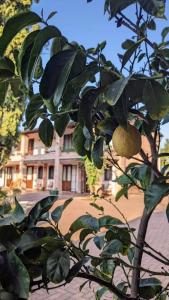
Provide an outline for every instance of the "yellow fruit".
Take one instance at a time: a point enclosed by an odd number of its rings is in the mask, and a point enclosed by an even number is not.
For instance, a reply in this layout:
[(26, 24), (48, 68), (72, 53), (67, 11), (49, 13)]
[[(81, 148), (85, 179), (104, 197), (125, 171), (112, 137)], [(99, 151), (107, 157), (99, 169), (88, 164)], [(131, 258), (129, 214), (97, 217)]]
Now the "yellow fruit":
[(122, 156), (123, 157), (130, 158), (140, 152), (141, 146), (141, 136), (139, 132), (136, 128), (135, 126), (128, 124), (127, 130), (120, 126), (117, 127), (113, 134), (112, 140), (114, 149), (118, 155)]

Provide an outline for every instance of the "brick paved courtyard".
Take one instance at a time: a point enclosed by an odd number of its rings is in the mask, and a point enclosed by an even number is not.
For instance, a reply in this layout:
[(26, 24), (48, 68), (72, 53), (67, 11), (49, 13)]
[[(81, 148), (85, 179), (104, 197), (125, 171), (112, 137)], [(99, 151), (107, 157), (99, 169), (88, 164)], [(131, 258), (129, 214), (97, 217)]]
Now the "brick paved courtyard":
[[(97, 289), (97, 287), (94, 283), (90, 288), (86, 285), (81, 293), (79, 290), (79, 286), (83, 283), (83, 279), (76, 278), (70, 284), (55, 290), (51, 290), (49, 294), (45, 291), (41, 290), (29, 296), (29, 300), (45, 300), (43, 299), (50, 300), (81, 300), (96, 299), (93, 291)], [(169, 238), (168, 231), (169, 227), (166, 216), (164, 210), (166, 206), (167, 200), (166, 198), (161, 205), (157, 208), (157, 212), (152, 216), (148, 230), (146, 241), (153, 247), (164, 254), (164, 255), (168, 256), (169, 250), (168, 246), (169, 244)], [(140, 221), (139, 217), (141, 214), (143, 207), (143, 200), (138, 197), (133, 195), (130, 200), (122, 199), (118, 204), (118, 208), (120, 205), (120, 208), (126, 216), (130, 223), (133, 227), (138, 228), (139, 222)], [(68, 229), (67, 217), (69, 221), (69, 225), (74, 219), (83, 214), (87, 211), (91, 213), (96, 212), (92, 207), (90, 207), (88, 199), (81, 199), (77, 197), (74, 202), (65, 213), (62, 221), (60, 227), (64, 233)], [(144, 255), (143, 260), (143, 265), (147, 268), (151, 267), (152, 270), (157, 271), (161, 270), (162, 265), (151, 257)], [(118, 213), (111, 207), (105, 202), (105, 212), (113, 215), (114, 216), (119, 217)], [(21, 196), (21, 202), (26, 200), (24, 198), (31, 201), (32, 195), (26, 196)], [(97, 252), (93, 244), (89, 245), (91, 252)], [(34, 200), (38, 200), (43, 196), (39, 194), (38, 196), (33, 194)], [(108, 294), (102, 299), (112, 299), (112, 295)], [(119, 282), (122, 278), (122, 274), (118, 273), (117, 275)], [(163, 283), (167, 283), (167, 277), (162, 278)], [(61, 204), (64, 200), (59, 200), (58, 203)], [(131, 221), (134, 217), (138, 219)], [(168, 269), (165, 267), (166, 271)], [(77, 238), (75, 235), (75, 239)]]

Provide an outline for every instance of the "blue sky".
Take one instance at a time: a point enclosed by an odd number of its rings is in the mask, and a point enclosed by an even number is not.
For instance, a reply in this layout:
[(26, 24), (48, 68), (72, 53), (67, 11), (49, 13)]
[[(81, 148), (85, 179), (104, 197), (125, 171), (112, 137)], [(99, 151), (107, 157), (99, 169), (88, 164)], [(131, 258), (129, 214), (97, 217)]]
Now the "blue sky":
[[(104, 0), (93, 0), (91, 3), (87, 4), (87, 0), (41, 0), (39, 4), (33, 4), (33, 10), (40, 14), (42, 8), (43, 8), (45, 19), (49, 14), (50, 12), (56, 10), (57, 12), (56, 16), (50, 20), (50, 24), (53, 24), (58, 27), (65, 36), (71, 41), (76, 41), (86, 47), (94, 47), (100, 42), (106, 40), (107, 44), (106, 49), (103, 51), (107, 58), (111, 59), (117, 67), (119, 62), (116, 54), (120, 52), (121, 44), (125, 39), (131, 37), (131, 32), (124, 27), (117, 29), (114, 20), (108, 21), (108, 17), (103, 12)], [(150, 36), (152, 41), (160, 41), (160, 35), (162, 28), (169, 25), (169, 3), (166, 9), (166, 15), (168, 20), (157, 20), (157, 31), (152, 31)], [(125, 11), (127, 15), (131, 20), (134, 18), (133, 14), (134, 10), (133, 10), (132, 6)], [(165, 137), (169, 137), (169, 125), (167, 125), (162, 131)]]

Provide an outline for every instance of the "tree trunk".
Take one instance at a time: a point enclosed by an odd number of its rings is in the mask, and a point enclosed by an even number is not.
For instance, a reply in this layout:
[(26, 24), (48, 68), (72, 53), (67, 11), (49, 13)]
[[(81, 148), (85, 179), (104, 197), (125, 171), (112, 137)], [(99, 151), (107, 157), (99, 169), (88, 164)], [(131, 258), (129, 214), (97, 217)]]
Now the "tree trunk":
[(149, 220), (151, 216), (152, 212), (148, 214), (147, 213), (145, 209), (144, 210), (140, 223), (138, 231), (136, 244), (137, 246), (135, 249), (135, 253), (133, 263), (133, 267), (134, 267), (132, 275), (131, 292), (131, 297), (137, 299), (137, 298), (139, 294), (139, 290), (140, 274), (140, 269), (142, 260), (144, 243), (148, 225)]

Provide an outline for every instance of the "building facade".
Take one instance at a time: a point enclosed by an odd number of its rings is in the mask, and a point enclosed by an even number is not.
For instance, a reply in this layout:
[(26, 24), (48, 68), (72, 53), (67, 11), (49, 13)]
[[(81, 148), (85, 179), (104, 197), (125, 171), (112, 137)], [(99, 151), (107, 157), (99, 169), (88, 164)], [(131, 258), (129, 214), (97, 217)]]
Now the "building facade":
[[(4, 169), (0, 171), (0, 187), (9, 188), (18, 188), (22, 190), (35, 190), (33, 191), (42, 190), (53, 190), (58, 189), (60, 193), (64, 192), (81, 193), (89, 192), (88, 188), (86, 183), (87, 179), (85, 171), (84, 162), (83, 158), (78, 155), (75, 151), (72, 140), (73, 136), (74, 124), (70, 123), (65, 132), (64, 136), (61, 138), (55, 133), (52, 145), (50, 148), (45, 147), (38, 135), (38, 130), (28, 131), (22, 133), (20, 143), (17, 148), (12, 151), (10, 158)], [(105, 169), (96, 190), (101, 187), (110, 194), (115, 195), (119, 188), (118, 184), (114, 180), (122, 173), (113, 166)], [(122, 157), (117, 157), (120, 165), (124, 171), (129, 163), (134, 162), (134, 160), (129, 160)], [(146, 138), (142, 136), (142, 146), (146, 154), (150, 153), (150, 148)]]
[[(3, 170), (0, 170), (0, 187), (11, 188), (18, 188), (24, 190), (52, 190), (57, 189), (61, 192), (67, 192), (84, 193), (88, 192), (88, 188), (86, 184), (86, 176), (83, 159), (74, 151), (72, 140), (74, 125), (70, 124), (62, 138), (55, 134), (51, 148), (46, 148), (40, 139), (37, 130), (23, 132), (21, 135), (21, 140), (19, 146), (11, 152), (10, 158), (6, 166)], [(115, 179), (115, 172), (114, 175), (111, 167), (109, 170), (106, 169), (101, 181), (107, 190), (108, 189), (114, 192), (114, 184), (111, 179)]]

